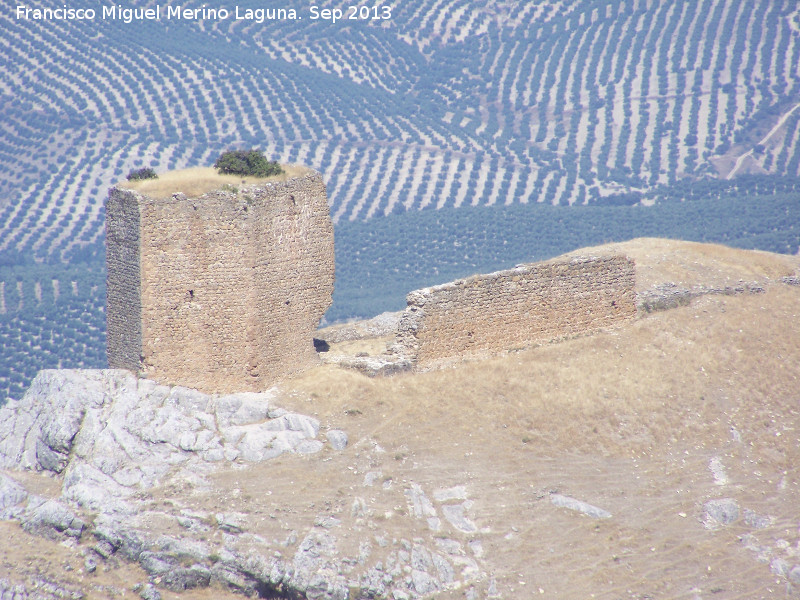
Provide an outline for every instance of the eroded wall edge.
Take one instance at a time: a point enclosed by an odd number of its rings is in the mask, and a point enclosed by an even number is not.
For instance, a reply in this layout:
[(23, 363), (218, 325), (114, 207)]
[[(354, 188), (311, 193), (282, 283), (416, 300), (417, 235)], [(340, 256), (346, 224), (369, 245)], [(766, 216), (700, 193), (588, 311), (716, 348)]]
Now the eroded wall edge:
[(142, 351), (141, 303), (140, 222), (139, 199), (134, 191), (112, 188), (106, 201), (106, 251), (107, 285), (106, 317), (107, 321), (107, 356), (109, 367), (127, 369), (135, 373), (139, 371)]

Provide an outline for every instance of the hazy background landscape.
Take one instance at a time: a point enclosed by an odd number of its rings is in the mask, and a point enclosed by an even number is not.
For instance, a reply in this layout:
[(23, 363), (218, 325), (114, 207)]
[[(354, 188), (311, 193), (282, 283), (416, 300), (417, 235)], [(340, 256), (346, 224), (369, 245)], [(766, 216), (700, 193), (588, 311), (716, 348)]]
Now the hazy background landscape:
[[(157, 171), (209, 164), (226, 148), (257, 147), (278, 161), (304, 163), (324, 173), (335, 226), (337, 273), (335, 300), (325, 319), (331, 322), (403, 308), (406, 291), (473, 273), (546, 258), (575, 248), (641, 236), (671, 237), (796, 254), (800, 243), (800, 8), (795, 1), (703, 0), (684, 2), (410, 0), (392, 4), (392, 19), (330, 22), (161, 21), (143, 23), (17, 20), (11, 7), (0, 10), (0, 173), (0, 398), (19, 398), (40, 367), (105, 367), (104, 199), (108, 188), (135, 167), (150, 166)], [(241, 9), (291, 5), (241, 0)], [(185, 1), (183, 7), (228, 6), (220, 2)], [(77, 0), (69, 6), (99, 8), (98, 1)], [(41, 0), (38, 7), (61, 7), (61, 0)], [(132, 1), (125, 6), (155, 6), (154, 2)]]

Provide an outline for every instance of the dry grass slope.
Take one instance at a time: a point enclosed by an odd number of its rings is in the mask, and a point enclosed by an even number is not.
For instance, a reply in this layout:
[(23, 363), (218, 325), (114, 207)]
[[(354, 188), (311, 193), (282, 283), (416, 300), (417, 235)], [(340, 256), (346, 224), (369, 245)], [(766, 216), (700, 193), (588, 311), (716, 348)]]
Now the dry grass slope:
[[(345, 451), (308, 459), (285, 455), (267, 464), (219, 472), (213, 490), (156, 489), (151, 501), (168, 511), (180, 508), (238, 511), (252, 515), (259, 535), (280, 540), (322, 511), (341, 517), (341, 551), (356, 552), (357, 539), (378, 534), (396, 539), (430, 535), (423, 524), (409, 530), (402, 490), (414, 481), (428, 491), (463, 484), (474, 503), (469, 514), (480, 530), (460, 540), (479, 539), (483, 545), (485, 568), (494, 574), (502, 598), (792, 598), (800, 592), (770, 570), (769, 561), (781, 557), (800, 564), (800, 295), (800, 287), (773, 283), (761, 294), (704, 296), (673, 310), (644, 314), (628, 325), (441, 371), (373, 379), (326, 364), (283, 383), (283, 406), (318, 416), (324, 424), (345, 429), (352, 441)], [(596, 251), (626, 251), (644, 271), (646, 284), (672, 280), (693, 283), (705, 273), (735, 280), (797, 273), (799, 259), (657, 240), (641, 240)], [(744, 508), (773, 518), (767, 528), (755, 529), (742, 518), (718, 531), (705, 530), (699, 520), (704, 501), (732, 497)], [(19, 533), (10, 532), (17, 544), (0, 548), (0, 572), (38, 568)], [(547, 498), (554, 491), (587, 501), (613, 513), (611, 519), (595, 520), (552, 505)], [(363, 496), (377, 515), (373, 532), (349, 515), (353, 496)], [(708, 467), (715, 456), (725, 466), (728, 482), (719, 484)], [(387, 486), (362, 487), (364, 473), (378, 470)], [(440, 594), (447, 600), (464, 599), (464, 589)], [(756, 545), (768, 550), (766, 565), (752, 549)], [(209, 598), (208, 592), (190, 592), (183, 599)], [(65, 576), (54, 555), (48, 568)]]
[[(414, 481), (429, 489), (465, 484), (475, 500), (476, 524), (491, 531), (483, 537), (488, 561), (495, 566), (500, 590), (504, 598), (528, 597), (529, 590), (541, 587), (550, 598), (692, 598), (712, 594), (724, 598), (785, 597), (786, 587), (738, 538), (753, 533), (768, 548), (785, 539), (795, 551), (800, 549), (800, 478), (797, 468), (800, 451), (800, 289), (777, 286), (760, 295), (707, 296), (686, 307), (644, 316), (628, 327), (532, 349), (444, 371), (373, 380), (326, 366), (295, 381), (298, 409), (315, 410), (323, 421), (347, 429), (358, 443), (350, 452), (359, 470), (377, 469), (400, 484)], [(703, 501), (733, 496), (743, 507), (775, 518), (771, 527), (755, 532), (741, 521), (720, 532), (705, 531), (699, 521)], [(615, 517), (599, 523), (551, 506), (546, 497), (554, 490), (607, 508)], [(311, 495), (334, 498), (342, 485), (341, 464), (316, 473)], [(717, 487), (707, 465), (714, 456), (721, 457), (731, 482)], [(367, 440), (375, 440), (387, 451), (384, 456), (369, 454)]]
[(701, 285), (708, 287), (723, 287), (733, 285), (739, 282), (762, 282), (778, 280), (782, 277), (796, 274), (800, 269), (800, 257), (759, 251), (735, 249), (723, 245), (681, 241), (658, 238), (638, 238), (630, 241), (580, 249), (565, 255), (574, 256), (623, 254), (635, 260), (637, 267), (637, 293), (662, 283), (671, 282), (682, 287)]

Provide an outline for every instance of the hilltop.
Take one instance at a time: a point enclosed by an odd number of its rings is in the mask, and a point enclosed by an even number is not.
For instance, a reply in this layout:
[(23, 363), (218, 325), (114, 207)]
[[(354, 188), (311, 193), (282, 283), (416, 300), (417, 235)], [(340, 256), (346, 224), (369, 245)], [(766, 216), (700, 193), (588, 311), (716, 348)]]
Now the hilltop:
[[(406, 590), (407, 598), (426, 586), (447, 588), (437, 598), (533, 597), (576, 598), (714, 597), (735, 598), (795, 597), (800, 589), (800, 482), (795, 466), (800, 458), (800, 412), (798, 390), (800, 355), (800, 258), (675, 241), (646, 239), (581, 250), (581, 255), (620, 251), (637, 260), (637, 291), (694, 291), (671, 310), (643, 310), (630, 324), (443, 370), (373, 379), (327, 364), (285, 381), (270, 393), (269, 405), (318, 420), (323, 431), (344, 431), (350, 441), (342, 451), (327, 442), (309, 454), (285, 453), (264, 462), (241, 460), (190, 476), (177, 472), (128, 500), (141, 508), (133, 522), (161, 540), (162, 553), (170, 554), (170, 536), (184, 542), (179, 567), (234, 568), (244, 548), (265, 553), (265, 561), (285, 561), (301, 571), (312, 554), (339, 565), (326, 578), (344, 574), (352, 592), (374, 588)], [(1, 525), (11, 542), (0, 551), (5, 576), (29, 587), (44, 579), (65, 590), (88, 589), (88, 597), (107, 597), (149, 579), (145, 571), (114, 554), (89, 576), (83, 552), (105, 539), (91, 532), (97, 513), (78, 513), (89, 527), (78, 544), (59, 544), (26, 534), (14, 522)], [(6, 475), (43, 498), (59, 496), (62, 478), (5, 471)], [(164, 598), (228, 598), (221, 588), (175, 594), (162, 590)], [(376, 345), (374, 338), (347, 342), (350, 353)]]
[(756, 283), (764, 285), (796, 275), (800, 257), (753, 250), (743, 250), (718, 244), (687, 242), (655, 238), (641, 238), (630, 241), (580, 249), (566, 254), (566, 256), (576, 256), (582, 254), (610, 255), (616, 253), (627, 255), (637, 263), (637, 292), (643, 293), (668, 283), (680, 288), (692, 289), (699, 286), (708, 289), (735, 287), (744, 283)]

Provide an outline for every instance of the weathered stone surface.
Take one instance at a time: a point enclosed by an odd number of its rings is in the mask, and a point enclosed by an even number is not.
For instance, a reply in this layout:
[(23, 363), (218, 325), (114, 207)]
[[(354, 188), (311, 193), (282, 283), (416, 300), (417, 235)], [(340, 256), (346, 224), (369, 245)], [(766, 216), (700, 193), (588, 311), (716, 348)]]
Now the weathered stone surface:
[(417, 594), (423, 595), (432, 593), (438, 590), (439, 587), (435, 579), (430, 576), (426, 571), (416, 570), (415, 568), (412, 572), (413, 587)]
[[(486, 576), (474, 559), (468, 558), (458, 542), (438, 544), (436, 538), (397, 541), (374, 531), (372, 498), (356, 498), (350, 516), (335, 509), (315, 515), (306, 525), (272, 540), (252, 532), (253, 515), (220, 509), (220, 513), (151, 503), (147, 490), (154, 486), (180, 489), (185, 482), (202, 485), (202, 477), (218, 465), (207, 457), (216, 447), (242, 461), (250, 451), (263, 461), (269, 453), (318, 451), (324, 444), (318, 438), (321, 426), (317, 419), (277, 408), (272, 393), (213, 397), (187, 388), (162, 386), (120, 370), (71, 372), (42, 371), (22, 401), (0, 409), (0, 419), (9, 435), (21, 435), (21, 439), (2, 439), (0, 459), (11, 468), (43, 469), (41, 447), (65, 455), (60, 499), (50, 501), (28, 493), (11, 478), (0, 475), (0, 514), (20, 520), (27, 530), (75, 546), (69, 537), (82, 538), (83, 566), (87, 573), (104, 570), (103, 561), (130, 560), (138, 563), (159, 587), (179, 591), (208, 585), (213, 581), (244, 594), (331, 600), (377, 597), (420, 598), (424, 592), (455, 588)], [(436, 508), (418, 483), (406, 488), (383, 486), (385, 490), (409, 501), (410, 516), (398, 510), (392, 519), (424, 519), (434, 531), (442, 527)], [(356, 518), (367, 536), (358, 542), (358, 555), (338, 548), (339, 538), (351, 536), (349, 518)], [(465, 486), (437, 491), (436, 497), (450, 501), (466, 497)], [(329, 442), (344, 447), (346, 432), (328, 431)], [(160, 597), (154, 586), (138, 586), (136, 591), (143, 597)], [(11, 457), (28, 457), (27, 467), (11, 464)], [(59, 411), (60, 403), (72, 402), (73, 411)], [(463, 518), (469, 500), (456, 505)], [(34, 417), (24, 421), (18, 416), (27, 412)], [(295, 553), (284, 558), (279, 549)], [(81, 515), (92, 515), (85, 525)]]
[(761, 515), (749, 509), (744, 509), (743, 514), (745, 524), (755, 529), (763, 529), (768, 527), (773, 523), (775, 519), (769, 516)]
[(435, 508), (422, 489), (418, 484), (414, 483), (410, 487), (404, 491), (412, 514), (416, 517), (425, 519), (432, 530), (437, 531), (441, 528), (441, 521), (438, 517)]
[(220, 529), (229, 533), (237, 534), (243, 531), (242, 527), (244, 520), (244, 515), (235, 513), (220, 513), (216, 515), (217, 523)]
[[(316, 438), (321, 427), (318, 420), (301, 414), (279, 411), (271, 405), (275, 392), (243, 394), (215, 397), (187, 388), (162, 386), (148, 380), (139, 380), (126, 370), (84, 371), (45, 371), (37, 375), (28, 393), (19, 401), (0, 409), (0, 419), (5, 437), (0, 439), (0, 467), (45, 470), (63, 473), (63, 497), (91, 510), (125, 513), (130, 511), (128, 500), (136, 491), (158, 485), (166, 475), (176, 473), (188, 481), (196, 481), (216, 462), (227, 460), (261, 461), (289, 452), (304, 454), (318, 452), (324, 444)], [(0, 483), (0, 511), (17, 503), (13, 485), (4, 479)]]
[(331, 515), (320, 515), (315, 519), (314, 524), (315, 526), (324, 528), (329, 529), (341, 526), (341, 520)]
[(334, 429), (326, 432), (326, 437), (328, 441), (334, 449), (339, 450), (344, 450), (348, 443), (348, 437), (345, 431)]
[(302, 432), (307, 437), (316, 437), (319, 432), (320, 424), (318, 420), (304, 415), (294, 413), (290, 413), (276, 420), (277, 422), (284, 421), (287, 430)]
[(92, 573), (96, 572), (97, 566), (97, 560), (95, 556), (90, 555), (85, 558), (84, 564), (84, 568), (87, 573)]
[(709, 469), (713, 476), (715, 484), (722, 486), (728, 484), (728, 478), (726, 470), (721, 458), (716, 456), (709, 461)]
[(565, 496), (560, 494), (552, 493), (550, 496), (550, 500), (553, 505), (580, 512), (594, 518), (610, 518), (612, 514), (603, 509), (571, 497)]
[(187, 568), (180, 567), (172, 569), (162, 576), (162, 583), (167, 589), (178, 592), (201, 587), (206, 587), (210, 584), (211, 578), (211, 571), (202, 565), (197, 564)]
[(373, 567), (366, 572), (361, 578), (360, 583), (361, 595), (370, 598), (383, 598), (387, 596), (387, 587), (384, 581), (384, 574), (381, 569)]
[(323, 563), (336, 556), (336, 543), (334, 537), (326, 531), (313, 528), (301, 542), (295, 555), (293, 561), (295, 569), (299, 572), (309, 572), (314, 570)]
[(162, 600), (162, 596), (159, 590), (153, 585), (148, 583), (149, 584), (144, 585), (142, 589), (139, 593), (142, 600)]
[(212, 580), (220, 582), (226, 587), (232, 590), (251, 596), (255, 594), (255, 590), (256, 582), (251, 578), (246, 576), (233, 566), (219, 562), (210, 569)]
[(377, 480), (383, 476), (382, 471), (368, 471), (364, 476), (362, 485), (366, 487), (370, 487), (374, 485)]
[(434, 490), (433, 494), (435, 501), (442, 502), (453, 500), (467, 500), (467, 494), (466, 487), (462, 485), (449, 488)]
[(264, 421), (269, 417), (270, 404), (263, 394), (251, 393), (239, 393), (218, 397), (213, 400), (214, 410), (219, 427), (247, 425)]
[(477, 531), (477, 527), (471, 520), (467, 518), (465, 513), (467, 507), (467, 503), (453, 505), (449, 504), (444, 504), (441, 508), (446, 520), (455, 528), (464, 533), (472, 533)]
[(696, 285), (689, 288), (682, 288), (672, 282), (665, 282), (637, 294), (637, 307), (641, 310), (647, 312), (670, 309), (687, 305), (695, 298), (706, 295), (717, 295), (756, 294), (763, 293), (765, 290), (762, 284), (758, 282), (741, 283), (735, 286), (711, 287), (703, 285)]
[(739, 505), (734, 499), (728, 498), (719, 499), (709, 500), (703, 505), (704, 509), (702, 519), (704, 526), (708, 529), (712, 529), (721, 526), (728, 525), (739, 519)]
[(377, 377), (388, 376), (404, 372), (411, 370), (413, 365), (411, 360), (404, 356), (400, 355), (388, 353), (376, 356), (342, 356), (324, 357), (323, 362), (330, 364), (334, 364), (341, 367), (357, 371), (369, 377)]
[[(156, 540), (155, 545), (162, 551), (173, 555), (182, 557), (184, 560), (189, 559), (199, 563), (208, 560), (211, 553), (208, 542), (188, 536), (174, 537), (173, 536), (161, 535)], [(208, 531), (208, 528), (198, 530), (200, 534), (204, 531)]]
[(12, 510), (28, 498), (28, 493), (18, 484), (10, 478), (0, 474), (0, 519), (9, 518), (12, 514)]
[(786, 578), (790, 572), (791, 568), (790, 564), (784, 559), (780, 558), (776, 558), (771, 561), (770, 567), (773, 574)]
[(160, 383), (185, 385), (208, 392), (263, 391), (277, 378), (317, 363), (313, 334), (332, 297), (334, 272), (333, 233), (324, 184), (320, 174), (312, 172), (283, 182), (267, 182), (241, 186), (236, 195), (220, 189), (192, 199), (180, 193), (164, 199), (152, 198), (122, 187), (111, 188), (106, 205), (107, 249), (107, 328), (109, 366), (128, 369)]
[(344, 324), (330, 326), (317, 330), (316, 337), (329, 343), (334, 343), (395, 335), (403, 311), (396, 312), (385, 312), (373, 318)]
[(294, 448), (294, 452), (305, 455), (309, 454), (313, 454), (317, 452), (321, 451), (324, 446), (322, 441), (318, 440), (302, 439)]
[(158, 576), (167, 573), (176, 568), (178, 563), (176, 559), (168, 554), (156, 553), (149, 551), (143, 551), (139, 557), (139, 562), (143, 569), (151, 576)]
[(133, 531), (131, 527), (123, 522), (119, 517), (106, 514), (101, 514), (95, 519), (94, 526), (92, 533), (99, 541), (108, 543), (114, 550), (126, 558), (133, 561), (138, 561), (142, 553), (145, 549), (145, 543), (137, 532)]
[(70, 466), (65, 476), (63, 486), (63, 497), (91, 510), (104, 510), (110, 512), (127, 512), (128, 510), (125, 500), (134, 493), (134, 489), (120, 484), (97, 468), (79, 460), (75, 460)]
[(26, 582), (28, 585), (0, 577), (0, 599), (5, 600), (80, 600), (85, 597), (84, 593), (67, 585), (41, 577), (37, 577)]
[(408, 358), (418, 370), (432, 368), (465, 358), (490, 355), (615, 324), (636, 315), (635, 268), (633, 261), (620, 256), (562, 259), (520, 266), (514, 269), (481, 275), (411, 292), (407, 297), (407, 307), (399, 323), (397, 338), (392, 350), (398, 355)]
[(795, 584), (800, 585), (800, 565), (795, 565), (788, 574), (788, 578), (791, 582)]
[(49, 500), (31, 509), (23, 518), (22, 525), (27, 531), (53, 539), (57, 539), (63, 534), (71, 537), (80, 538), (86, 524), (76, 516), (74, 512), (57, 500)]
[(103, 559), (108, 559), (112, 555), (113, 555), (116, 549), (108, 542), (103, 539), (93, 546), (92, 550), (99, 556)]
[(34, 379), (26, 395), (19, 401), (11, 401), (1, 409), (0, 428), (0, 467), (44, 470), (45, 466), (40, 462), (39, 454), (43, 452), (43, 445), (50, 449), (44, 463), (49, 466), (60, 465), (60, 458), (54, 458), (53, 454), (62, 457), (67, 454), (82, 424), (86, 411), (91, 408), (99, 408), (107, 401), (109, 381), (101, 371), (77, 370), (62, 370), (58, 371), (44, 370)]

